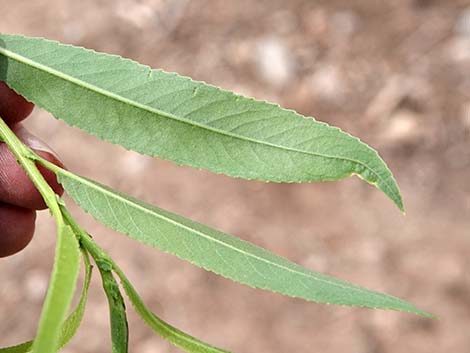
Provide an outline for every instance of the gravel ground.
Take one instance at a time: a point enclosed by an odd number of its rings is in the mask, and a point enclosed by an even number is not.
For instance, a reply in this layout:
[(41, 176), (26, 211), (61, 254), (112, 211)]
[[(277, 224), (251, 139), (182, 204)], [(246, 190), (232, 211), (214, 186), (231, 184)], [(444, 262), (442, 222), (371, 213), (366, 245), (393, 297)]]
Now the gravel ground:
[[(429, 320), (403, 313), (320, 305), (252, 289), (215, 276), (168, 255), (133, 242), (97, 224), (90, 217), (73, 208), (80, 221), (120, 263), (152, 309), (173, 324), (205, 340), (237, 352), (415, 352), (470, 352), (470, 144), (470, 2), (466, 0), (398, 0), (394, 1), (354, 0), (305, 1), (125, 0), (38, 0), (22, 1), (0, 0), (0, 32), (42, 36), (136, 59), (142, 63), (180, 73), (251, 96), (272, 101), (340, 127), (376, 147), (392, 169), (402, 189), (407, 213), (403, 217), (380, 192), (355, 179), (332, 183), (293, 185), (267, 184), (237, 180), (148, 158), (100, 141), (58, 121), (37, 109), (26, 125), (59, 152), (68, 168), (152, 203), (244, 238), (312, 269), (401, 297), (439, 316), (439, 320)], [(34, 335), (52, 261), (55, 237), (53, 224), (46, 211), (38, 216), (37, 233), (31, 245), (22, 253), (0, 261), (0, 345), (14, 344)], [(94, 279), (83, 328), (64, 352), (109, 352), (107, 307), (98, 280)], [(131, 352), (145, 353), (178, 351), (156, 337), (130, 309)]]

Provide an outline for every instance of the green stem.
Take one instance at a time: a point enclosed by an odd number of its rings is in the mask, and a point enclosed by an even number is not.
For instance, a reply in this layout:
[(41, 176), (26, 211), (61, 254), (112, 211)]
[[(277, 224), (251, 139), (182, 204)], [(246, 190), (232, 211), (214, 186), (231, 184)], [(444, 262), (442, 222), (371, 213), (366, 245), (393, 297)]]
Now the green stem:
[(55, 218), (58, 225), (62, 225), (63, 221), (58, 202), (57, 196), (39, 171), (34, 161), (39, 157), (19, 139), (0, 116), (0, 140), (4, 141), (15, 156), (18, 162), (22, 167), (41, 195), (52, 214)]
[(108, 301), (111, 327), (112, 353), (128, 353), (128, 324), (127, 320), (126, 307), (118, 285), (113, 275), (111, 266), (109, 266), (108, 262), (102, 263), (97, 263), (102, 279), (102, 285)]
[(103, 261), (109, 263), (112, 268), (113, 261), (108, 254), (95, 243), (92, 238), (75, 220), (68, 210), (62, 205), (58, 206), (64, 218), (66, 223), (72, 228), (75, 234), (79, 237), (79, 241), (81, 245), (82, 245), (98, 264)]
[(127, 277), (117, 264), (113, 261), (109, 255), (96, 244), (88, 233), (79, 226), (65, 207), (60, 205), (65, 220), (79, 236), (81, 244), (90, 254), (94, 259), (100, 269), (107, 271), (111, 270), (117, 274), (126, 293), (130, 299), (136, 310), (144, 321), (156, 332), (162, 337), (183, 350), (189, 352), (220, 353), (230, 353), (227, 351), (211, 346), (196, 339), (165, 322), (148, 309)]
[(66, 222), (78, 237), (82, 247), (92, 256), (99, 269), (101, 275), (103, 287), (109, 304), (112, 340), (112, 353), (128, 353), (128, 327), (125, 304), (118, 285), (113, 276), (112, 272), (117, 266), (107, 253), (106, 253), (93, 241), (91, 237), (75, 220), (68, 210), (62, 205), (60, 205), (60, 210)]
[(71, 229), (66, 226), (59, 206), (63, 203), (44, 178), (36, 165), (37, 155), (20, 140), (5, 122), (0, 117), (0, 139), (5, 142), (43, 198), (47, 206), (54, 217), (57, 225), (57, 239), (54, 263), (49, 286), (40, 319), (35, 340), (32, 349), (34, 353), (51, 353), (56, 351), (59, 342), (61, 327), (69, 309), (78, 275), (78, 262), (80, 254), (78, 250), (78, 243)]

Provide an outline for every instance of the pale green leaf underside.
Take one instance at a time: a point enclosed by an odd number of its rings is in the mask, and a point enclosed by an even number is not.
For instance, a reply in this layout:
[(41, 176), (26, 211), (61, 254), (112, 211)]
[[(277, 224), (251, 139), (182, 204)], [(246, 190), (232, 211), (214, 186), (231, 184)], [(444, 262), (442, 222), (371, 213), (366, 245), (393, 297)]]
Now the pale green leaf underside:
[(64, 347), (74, 336), (78, 330), (83, 318), (85, 312), (86, 304), (88, 296), (88, 290), (90, 285), (92, 274), (92, 266), (90, 263), (87, 253), (83, 253), (83, 257), (85, 266), (85, 276), (82, 291), (80, 297), (79, 302), (73, 312), (69, 315), (67, 319), (64, 323), (61, 330), (61, 334), (59, 342), (59, 347)]
[(171, 160), (177, 163), (242, 178), (281, 182), (302, 182), (336, 180), (355, 174), (379, 188), (392, 199), (399, 208), (403, 209), (400, 193), (390, 171), (375, 151), (363, 143), (338, 129), (271, 104), (239, 96), (207, 84), (174, 74), (152, 69), (127, 59), (42, 39), (0, 34), (0, 79), (29, 100), (70, 124), (83, 129), (103, 139), (145, 154)]
[(49, 287), (43, 308), (37, 334), (33, 346), (33, 352), (42, 353), (51, 353), (56, 352), (59, 345), (60, 334), (62, 325), (69, 309), (75, 288), (79, 270), (79, 257), (80, 255), (78, 242), (71, 228), (68, 225), (58, 224), (58, 233), (55, 260)]
[(70, 197), (100, 222), (141, 242), (168, 252), (199, 266), (236, 281), (258, 288), (265, 289), (291, 296), (318, 302), (408, 311), (425, 315), (427, 314), (399, 299), (355, 286), (346, 282), (313, 272), (247, 242), (171, 213), (110, 189), (102, 185), (69, 172), (46, 162), (48, 166), (58, 174), (59, 180)]
[[(64, 347), (76, 333), (81, 323), (85, 310), (88, 293), (92, 272), (92, 268), (89, 261), (85, 260), (85, 267), (86, 270), (84, 283), (79, 302), (62, 326), (59, 342), (59, 347)], [(28, 353), (32, 351), (34, 340), (31, 340), (11, 347), (0, 348), (0, 353)]]

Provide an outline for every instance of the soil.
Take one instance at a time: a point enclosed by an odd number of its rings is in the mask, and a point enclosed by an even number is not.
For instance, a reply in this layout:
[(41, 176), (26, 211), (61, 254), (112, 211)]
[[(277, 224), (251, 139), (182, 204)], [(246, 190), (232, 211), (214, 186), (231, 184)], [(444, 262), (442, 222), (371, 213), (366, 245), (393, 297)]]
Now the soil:
[[(122, 266), (151, 308), (170, 323), (202, 339), (235, 352), (415, 352), (470, 352), (470, 133), (470, 0), (407, 0), (385, 1), (364, 0), (218, 1), (45, 0), (23, 1), (0, 0), (0, 32), (41, 36), (129, 57), (152, 66), (176, 72), (257, 98), (269, 100), (345, 129), (376, 148), (392, 169), (403, 193), (407, 216), (402, 215), (380, 192), (355, 178), (333, 183), (303, 184), (267, 184), (232, 179), (146, 157), (103, 142), (65, 124), (36, 109), (26, 126), (56, 149), (68, 168), (149, 202), (256, 243), (309, 268), (398, 296), (440, 317), (435, 321), (404, 313), (322, 305), (252, 289), (218, 277), (161, 252), (136, 243), (101, 226), (74, 207), (79, 220)], [(14, 344), (34, 336), (52, 262), (55, 237), (53, 224), (47, 212), (39, 213), (36, 236), (31, 245), (20, 254), (0, 261), (0, 346)], [(98, 278), (94, 278), (83, 327), (64, 352), (104, 352), (110, 350), (107, 306)], [(145, 353), (178, 351), (154, 335), (134, 314), (129, 304), (131, 352)]]

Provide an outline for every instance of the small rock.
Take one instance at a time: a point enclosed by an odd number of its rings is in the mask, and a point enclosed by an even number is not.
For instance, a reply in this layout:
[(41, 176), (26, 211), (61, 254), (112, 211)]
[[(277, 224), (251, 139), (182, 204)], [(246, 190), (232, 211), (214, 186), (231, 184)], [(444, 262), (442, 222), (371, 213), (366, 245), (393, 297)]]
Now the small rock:
[(345, 89), (341, 75), (340, 70), (336, 67), (332, 65), (324, 65), (317, 70), (313, 75), (311, 79), (311, 83), (312, 89), (316, 96), (329, 101), (337, 101), (341, 100), (345, 93)]
[(40, 271), (31, 271), (27, 276), (25, 284), (26, 294), (29, 300), (36, 302), (41, 301), (44, 297), (47, 289), (48, 283), (48, 276), (44, 272)]
[(389, 125), (385, 133), (384, 139), (389, 142), (396, 143), (411, 143), (416, 141), (419, 137), (419, 133), (418, 122), (419, 118), (417, 113), (407, 110), (399, 110), (394, 113), (390, 119)]
[(383, 261), (386, 255), (386, 247), (383, 241), (377, 240), (369, 240), (363, 244), (357, 252), (357, 255), (361, 260), (370, 264), (378, 265), (382, 261)]
[(448, 52), (451, 59), (458, 62), (470, 60), (470, 37), (458, 36), (449, 41)]
[(398, 333), (397, 330), (400, 320), (400, 315), (390, 315), (390, 313), (386, 311), (380, 310), (373, 310), (370, 314), (369, 318), (367, 319), (373, 327), (375, 327), (379, 330), (386, 332), (389, 337), (397, 337)]
[[(429, 82), (414, 76), (406, 77), (403, 75), (392, 75), (387, 80), (384, 86), (378, 91), (376, 95), (369, 104), (365, 115), (371, 120), (382, 120), (387, 117), (393, 116), (395, 111), (421, 111), (432, 95), (431, 87)], [(406, 109), (402, 108), (406, 102)]]
[(151, 158), (144, 156), (132, 151), (126, 151), (126, 153), (123, 157), (123, 165), (126, 165), (125, 172), (129, 175), (139, 175), (145, 171), (149, 164)]
[(330, 269), (330, 265), (328, 260), (323, 256), (318, 254), (314, 254), (310, 255), (301, 261), (301, 264), (306, 267), (315, 271), (322, 272), (326, 272)]
[(468, 37), (470, 38), (470, 7), (467, 7), (467, 8), (463, 10), (456, 23), (455, 27), (455, 31), (458, 35)]
[(256, 56), (258, 71), (262, 78), (274, 86), (279, 87), (288, 83), (293, 77), (295, 69), (294, 59), (289, 53), (289, 51), (283, 42), (279, 38), (273, 37), (261, 39), (258, 43), (256, 48), (257, 58)]
[(119, 17), (133, 25), (138, 28), (144, 28), (147, 23), (154, 17), (155, 13), (154, 8), (149, 4), (142, 3), (136, 2), (119, 2), (117, 7), (116, 12)]
[(85, 33), (83, 26), (77, 23), (73, 22), (69, 22), (64, 25), (63, 30), (63, 34), (66, 41), (72, 43), (77, 44), (81, 42), (84, 37)]

